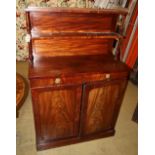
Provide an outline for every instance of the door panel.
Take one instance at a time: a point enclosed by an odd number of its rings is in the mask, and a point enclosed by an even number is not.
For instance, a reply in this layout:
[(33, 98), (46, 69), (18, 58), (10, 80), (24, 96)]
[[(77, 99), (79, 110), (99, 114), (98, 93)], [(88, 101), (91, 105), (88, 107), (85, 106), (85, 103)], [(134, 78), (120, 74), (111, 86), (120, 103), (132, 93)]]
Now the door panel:
[(35, 119), (37, 135), (38, 140), (42, 141), (51, 140), (55, 140), (73, 137), (78, 136), (79, 131), (79, 117), (80, 111), (81, 91), (81, 87), (77, 86), (66, 86), (63, 88), (58, 88), (60, 87), (52, 88), (42, 88), (32, 89), (33, 108), (34, 108), (35, 115)]
[(116, 81), (98, 82), (84, 85), (83, 108), (83, 112), (82, 119), (83, 123), (82, 128), (82, 134), (83, 136), (86, 135), (94, 134), (105, 131), (105, 130), (112, 129), (114, 126), (118, 112), (123, 94), (123, 90), (125, 89), (126, 84), (126, 80), (114, 80)]

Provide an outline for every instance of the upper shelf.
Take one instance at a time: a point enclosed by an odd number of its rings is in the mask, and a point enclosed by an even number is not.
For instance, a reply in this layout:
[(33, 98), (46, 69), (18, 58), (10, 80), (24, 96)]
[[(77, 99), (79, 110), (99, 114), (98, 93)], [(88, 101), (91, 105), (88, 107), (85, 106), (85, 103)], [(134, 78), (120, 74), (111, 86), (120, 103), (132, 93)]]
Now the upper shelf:
[(40, 7), (28, 7), (26, 10), (26, 12), (41, 12), (39, 11), (44, 12), (50, 12), (63, 13), (61, 12), (66, 13), (84, 13), (88, 14), (86, 13), (104, 14), (102, 13), (106, 14), (104, 13), (109, 14), (118, 14), (127, 15), (128, 13), (128, 9), (119, 7), (111, 9), (103, 9), (87, 8), (65, 8), (61, 7), (59, 8), (57, 7), (53, 8), (55, 7), (49, 8), (51, 7), (46, 8)]
[(77, 38), (102, 38), (109, 39), (107, 38), (111, 39), (120, 40), (118, 39), (123, 38), (121, 37), (123, 36), (118, 33), (101, 32), (59, 32), (43, 33), (38, 33), (40, 32), (36, 33), (35, 31), (33, 32), (32, 30), (31, 35), (31, 39), (47, 39), (51, 38), (60, 37), (66, 38), (73, 39), (76, 37)]
[(32, 34), (33, 35), (41, 34), (44, 36), (47, 34), (59, 33), (64, 34), (75, 33), (83, 34), (88, 33), (97, 33), (101, 35), (105, 32), (107, 33), (116, 32), (116, 25), (120, 14), (124, 15), (128, 14), (126, 9), (104, 9), (100, 10), (98, 9), (94, 9), (64, 8), (44, 8), (32, 7), (27, 9), (26, 8), (27, 16), (27, 23), (28, 33)]

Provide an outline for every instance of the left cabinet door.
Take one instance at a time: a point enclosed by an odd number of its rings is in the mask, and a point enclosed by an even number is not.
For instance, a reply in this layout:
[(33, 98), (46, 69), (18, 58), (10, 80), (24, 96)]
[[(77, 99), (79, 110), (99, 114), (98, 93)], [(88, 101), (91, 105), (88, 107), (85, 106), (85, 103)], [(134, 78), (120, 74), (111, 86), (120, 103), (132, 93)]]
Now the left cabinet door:
[(37, 142), (37, 146), (43, 145), (46, 143), (55, 142), (71, 138), (78, 137), (79, 129), (80, 105), (81, 107), (81, 93), (82, 87), (78, 85), (69, 85), (65, 86), (60, 86), (41, 88), (36, 88), (31, 89), (32, 95), (33, 107), (35, 120), (36, 134)]

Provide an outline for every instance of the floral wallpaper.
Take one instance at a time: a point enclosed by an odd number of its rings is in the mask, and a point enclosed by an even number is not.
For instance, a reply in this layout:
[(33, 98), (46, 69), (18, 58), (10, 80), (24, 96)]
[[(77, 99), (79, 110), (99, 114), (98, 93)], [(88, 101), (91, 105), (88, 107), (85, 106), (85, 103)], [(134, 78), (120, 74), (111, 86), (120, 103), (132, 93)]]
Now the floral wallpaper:
[(94, 5), (93, 1), (81, 0), (16, 0), (16, 57), (17, 61), (24, 61), (28, 60), (28, 47), (26, 42), (25, 41), (25, 36), (27, 32), (26, 29), (25, 11), (25, 7), (26, 8), (29, 6), (49, 7), (76, 7), (83, 8), (87, 7), (92, 8), (94, 7), (93, 3)]

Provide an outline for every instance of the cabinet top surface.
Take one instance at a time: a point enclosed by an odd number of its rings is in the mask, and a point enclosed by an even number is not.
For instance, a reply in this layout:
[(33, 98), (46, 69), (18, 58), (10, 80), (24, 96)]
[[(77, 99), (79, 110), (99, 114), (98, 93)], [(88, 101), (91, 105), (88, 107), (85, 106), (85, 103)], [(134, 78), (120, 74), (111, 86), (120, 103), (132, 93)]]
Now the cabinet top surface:
[(38, 59), (34, 60), (34, 63), (29, 65), (29, 78), (35, 78), (48, 77), (67, 76), (77, 75), (81, 73), (87, 74), (96, 73), (112, 73), (127, 72), (130, 70), (129, 69), (126, 65), (119, 61), (113, 60), (115, 59), (110, 56), (97, 55), (95, 56), (78, 56), (64, 57), (46, 58), (42, 59)]

